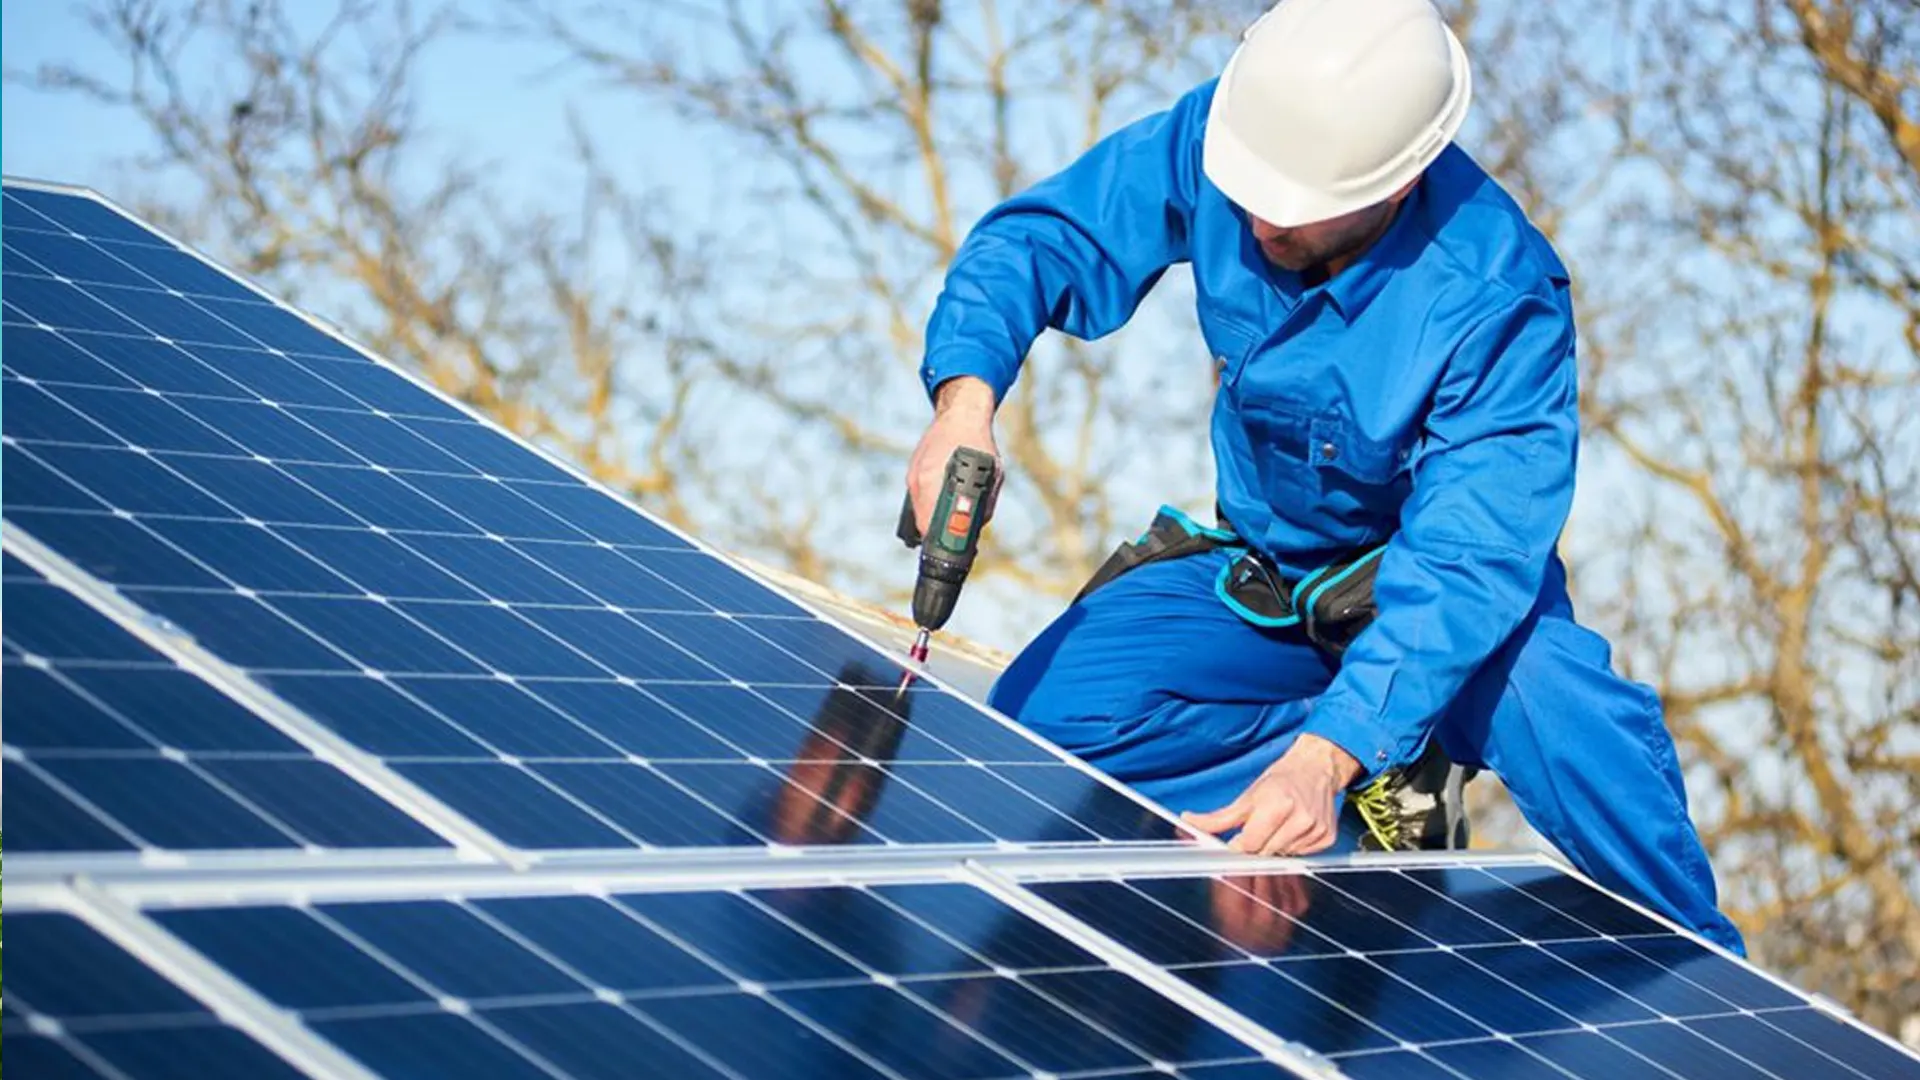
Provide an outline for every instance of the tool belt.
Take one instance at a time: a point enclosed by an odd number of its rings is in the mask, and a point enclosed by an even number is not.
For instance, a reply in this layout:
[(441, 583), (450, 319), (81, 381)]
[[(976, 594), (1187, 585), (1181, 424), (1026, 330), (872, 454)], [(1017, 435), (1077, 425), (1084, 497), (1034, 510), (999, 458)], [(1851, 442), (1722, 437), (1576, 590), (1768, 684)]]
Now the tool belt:
[(1239, 552), (1222, 569), (1215, 582), (1215, 592), (1230, 609), (1253, 626), (1275, 629), (1299, 626), (1311, 642), (1333, 657), (1340, 657), (1377, 614), (1373, 587), (1384, 542), (1355, 550), (1297, 580), (1288, 580), (1268, 558), (1248, 546), (1222, 519), (1222, 527), (1204, 527), (1176, 508), (1162, 506), (1148, 529), (1139, 538), (1119, 546), (1074, 598), (1076, 603), (1127, 572), (1147, 564), (1222, 549)]

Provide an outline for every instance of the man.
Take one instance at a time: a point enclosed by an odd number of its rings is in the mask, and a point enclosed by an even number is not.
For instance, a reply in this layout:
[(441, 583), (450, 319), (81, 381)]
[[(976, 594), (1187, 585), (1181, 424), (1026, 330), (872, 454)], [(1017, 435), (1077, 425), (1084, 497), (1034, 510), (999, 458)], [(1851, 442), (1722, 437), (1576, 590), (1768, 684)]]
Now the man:
[[(1191, 263), (1201, 325), (1219, 380), (1211, 423), (1221, 530), (1164, 516), (1125, 572), (1098, 582), (1023, 651), (993, 690), (993, 705), (1245, 852), (1307, 855), (1334, 841), (1338, 798), (1419, 759), (1431, 739), (1454, 761), (1494, 770), (1533, 826), (1588, 874), (1738, 952), (1743, 943), (1717, 907), (1712, 872), (1688, 813), (1674, 749), (1655, 694), (1612, 673), (1607, 642), (1575, 622), (1555, 545), (1572, 503), (1577, 434), (1574, 322), (1563, 264), (1519, 208), (1452, 140), (1469, 109), (1471, 76), (1465, 52), (1427, 0), (1283, 0), (1250, 28), (1221, 76), (1102, 141), (1063, 171), (989, 212), (959, 250), (929, 323), (923, 375), (937, 408), (910, 466), (909, 486), (924, 528), (947, 456), (961, 444), (995, 452), (990, 422), (1033, 341), (1046, 326), (1090, 340), (1120, 328), (1170, 264)], [(1307, 619), (1325, 585), (1350, 580), (1373, 586), (1338, 613), (1377, 612), (1346, 640)]]

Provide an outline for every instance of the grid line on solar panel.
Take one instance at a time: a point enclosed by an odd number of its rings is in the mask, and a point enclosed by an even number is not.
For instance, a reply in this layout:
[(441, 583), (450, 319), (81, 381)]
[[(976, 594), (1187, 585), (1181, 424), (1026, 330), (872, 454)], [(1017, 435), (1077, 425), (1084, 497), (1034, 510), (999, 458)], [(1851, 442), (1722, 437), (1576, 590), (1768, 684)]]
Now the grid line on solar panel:
[(6, 714), (5, 771), (14, 788), (15, 852), (275, 849), (314, 852), (342, 848), (446, 848), (445, 840), (190, 672), (143, 644), (100, 612), (11, 556), (0, 579), (12, 617), (2, 631)]
[[(1657, 1051), (1692, 1056), (1707, 1070), (1767, 1070), (1778, 1058), (1816, 1063), (1835, 1075), (1852, 1074), (1840, 1056), (1800, 1038), (1790, 1028), (1816, 1009), (1805, 996), (1549, 866), (1525, 864), (1199, 876), (1160, 874), (1024, 882), (1043, 901), (1172, 973), (1257, 1024), (1365, 1075), (1397, 1075), (1404, 1055), (1452, 1066), (1512, 1054), (1535, 1069), (1589, 1063), (1597, 1055), (1621, 1053), (1644, 1069), (1671, 1062)], [(1857, 1049), (1876, 1041), (1859, 1029)], [(1535, 898), (1545, 894), (1561, 902), (1550, 908)]]
[[(409, 1043), (429, 1034), (449, 1055), (440, 1068), (456, 1075), (467, 1061), (534, 1060), (571, 1076), (611, 1076), (634, 1060), (632, 1045), (661, 1046), (682, 1075), (720, 1074), (758, 1077), (958, 1075), (982, 1076), (1167, 1074), (1176, 1066), (1259, 1062), (1261, 1054), (1148, 990), (1023, 914), (968, 884), (790, 885), (736, 890), (322, 902), (309, 907), (173, 908), (148, 913), (163, 928), (377, 1072), (402, 1069)], [(601, 1056), (625, 1042), (627, 1053)]]
[[(393, 757), (395, 769), (514, 846), (545, 848), (823, 843), (1077, 843), (1171, 839), (1172, 822), (981, 710), (925, 688), (882, 701), (904, 672), (845, 633), (378, 364), (343, 362), (290, 349), (240, 349), (48, 323), (101, 289), (40, 277), (25, 306), (57, 284), (62, 303), (9, 328), (27, 348), (8, 351), (8, 386), (22, 392), (5, 434), (9, 519), (366, 752)], [(860, 784), (885, 791), (857, 822), (799, 779), (807, 760), (828, 758), (866, 770)], [(1005, 800), (970, 816), (933, 789), (979, 790), (974, 783), (919, 765), (970, 766)], [(862, 709), (862, 737), (897, 726), (885, 757), (849, 743), (847, 718), (823, 721), (819, 711)], [(536, 690), (574, 682), (595, 687), (600, 711), (590, 718)], [(501, 814), (486, 789), (503, 786), (530, 801), (525, 815)], [(714, 711), (691, 710), (678, 702), (707, 688), (731, 692)], [(611, 694), (657, 722), (655, 730), (605, 711)], [(660, 806), (701, 807), (693, 823), (661, 821)], [(364, 371), (391, 376), (374, 395)]]
[[(17, 1076), (95, 1076), (118, 1080), (275, 1080), (305, 1075), (366, 1076), (351, 1060), (284, 1023), (217, 974), (199, 980), (193, 994), (135, 954), (134, 948), (151, 946), (154, 931), (134, 917), (135, 929), (110, 936), (94, 923), (60, 910), (17, 911), (5, 993), (6, 1058)], [(268, 1049), (268, 1042), (278, 1046), (288, 1058)], [(177, 971), (181, 954), (172, 956)]]

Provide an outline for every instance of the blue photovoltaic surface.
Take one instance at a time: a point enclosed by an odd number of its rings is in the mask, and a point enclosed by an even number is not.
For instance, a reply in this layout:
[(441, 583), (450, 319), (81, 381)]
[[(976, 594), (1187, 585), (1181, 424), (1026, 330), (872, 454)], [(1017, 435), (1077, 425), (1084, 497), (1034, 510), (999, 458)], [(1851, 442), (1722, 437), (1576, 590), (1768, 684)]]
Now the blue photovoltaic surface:
[(1656, 1065), (1684, 1078), (1920, 1077), (1920, 1062), (1813, 1006), (1807, 999), (1548, 866), (1482, 868), (1327, 870), (1312, 874), (1111, 878), (1030, 885), (1040, 896), (1277, 1034), (1326, 1055), (1355, 1078), (1572, 1076), (1605, 1080), (1655, 1073)]
[[(926, 884), (867, 888), (818, 886), (703, 892), (387, 902), (161, 911), (158, 922), (381, 1075), (534, 1076), (537, 1063), (571, 1078), (734, 1075), (753, 1078), (1024, 1077), (1040, 1074), (1223, 1077), (1200, 1066), (1256, 1065), (1259, 1054), (994, 898), (965, 884)], [(1258, 1075), (1289, 1075), (1267, 1066)]]
[[(536, 849), (1167, 840), (1170, 824), (967, 703), (923, 684), (896, 696), (900, 667), (714, 557), (97, 200), (6, 184), (0, 374), (6, 528), (31, 536), (510, 844)], [(157, 903), (148, 917), (380, 1076), (1107, 1077), (1237, 1080), (1280, 1074), (1249, 1047), (990, 894), (960, 884), (830, 884), (613, 895), (467, 896), (393, 874), (394, 893), (421, 899), (245, 906)], [(1364, 1080), (1511, 1076), (1920, 1078), (1920, 1062), (1773, 982), (1546, 865), (1462, 865), (1215, 876), (1119, 873), (1032, 883), (1033, 893), (1215, 1000)], [(443, 846), (433, 833), (11, 556), (4, 560), (6, 779), (14, 788), (15, 850), (36, 854)], [(288, 1076), (279, 1059), (71, 915), (17, 908), (4, 1041), (18, 1076)]]
[(1172, 839), (1171, 824), (970, 705), (924, 686), (895, 701), (899, 666), (525, 448), (94, 200), (7, 185), (4, 221), (4, 493), (7, 524), (29, 533), (512, 845), (535, 849), (785, 844), (962, 844)]
[(270, 849), (446, 846), (438, 836), (201, 680), (156, 653), (73, 594), (52, 584), (10, 555), (0, 569), (0, 605), (6, 612), (0, 688), (6, 720), (5, 779), (16, 853), (252, 848)]
[(66, 914), (15, 912), (5, 959), (4, 1044), (7, 1075), (25, 1080), (63, 1080), (67, 1078), (126, 1077), (135, 1080), (286, 1080), (303, 1075), (249, 1036), (222, 1023), (210, 1010), (80, 921)]

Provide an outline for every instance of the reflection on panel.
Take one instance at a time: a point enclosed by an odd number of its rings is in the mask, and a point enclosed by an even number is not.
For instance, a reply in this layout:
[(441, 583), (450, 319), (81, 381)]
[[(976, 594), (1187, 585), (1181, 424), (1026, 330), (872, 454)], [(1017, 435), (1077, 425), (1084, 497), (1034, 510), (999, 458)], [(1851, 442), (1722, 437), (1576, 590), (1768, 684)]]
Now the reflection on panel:
[(577, 1077), (633, 1075), (790, 1077), (853, 1076), (1016, 1076), (1092, 1072), (1167, 1075), (1156, 1066), (1258, 1065), (1258, 1053), (984, 892), (957, 883), (864, 887), (803, 886), (711, 891), (318, 904), (309, 909), (275, 906), (155, 911), (161, 925), (377, 1072), (399, 1076), (419, 1067), (428, 1051), (506, 1076), (542, 1068)]

